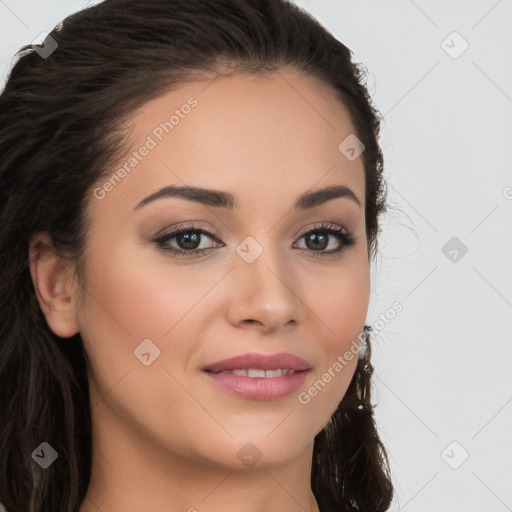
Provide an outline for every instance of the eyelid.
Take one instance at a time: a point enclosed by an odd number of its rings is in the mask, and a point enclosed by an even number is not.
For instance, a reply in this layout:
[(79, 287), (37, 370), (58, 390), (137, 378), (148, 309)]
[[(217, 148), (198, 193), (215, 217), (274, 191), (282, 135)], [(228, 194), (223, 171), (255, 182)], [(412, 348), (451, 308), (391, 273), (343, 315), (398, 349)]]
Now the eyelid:
[(201, 231), (203, 230), (208, 231), (208, 236), (221, 237), (214, 229), (210, 227), (199, 223), (195, 221), (190, 221), (183, 223), (177, 223), (172, 225), (165, 228), (161, 231), (156, 234), (153, 238), (161, 238), (175, 231), (187, 229), (193, 231)]
[(311, 231), (331, 228), (336, 229), (342, 229), (348, 234), (351, 232), (344, 226), (339, 224), (328, 221), (320, 221), (307, 226), (299, 231), (295, 236), (295, 238), (299, 238), (303, 236)]

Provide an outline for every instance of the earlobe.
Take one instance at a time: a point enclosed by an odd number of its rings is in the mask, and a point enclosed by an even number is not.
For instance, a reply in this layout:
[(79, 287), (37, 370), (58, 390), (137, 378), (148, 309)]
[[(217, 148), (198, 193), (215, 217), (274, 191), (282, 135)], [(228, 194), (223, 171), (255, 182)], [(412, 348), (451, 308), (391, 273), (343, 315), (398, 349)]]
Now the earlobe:
[(46, 318), (49, 327), (59, 337), (68, 338), (79, 332), (79, 325), (77, 321), (75, 305), (76, 298), (73, 286), (73, 277), (68, 264), (56, 254), (50, 235), (45, 232), (34, 234), (30, 242), (29, 255), (30, 272), (35, 291), (42, 311)]

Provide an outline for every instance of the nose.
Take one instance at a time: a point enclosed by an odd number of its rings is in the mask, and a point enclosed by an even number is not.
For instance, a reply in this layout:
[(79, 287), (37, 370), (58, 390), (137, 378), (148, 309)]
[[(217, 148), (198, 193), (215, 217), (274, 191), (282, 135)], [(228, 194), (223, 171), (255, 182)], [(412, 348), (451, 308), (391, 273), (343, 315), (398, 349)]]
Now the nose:
[(278, 250), (265, 247), (262, 253), (250, 263), (235, 254), (235, 267), (231, 273), (230, 280), (230, 300), (227, 315), (230, 322), (237, 327), (249, 326), (268, 333), (303, 322), (303, 303), (301, 299), (300, 278)]

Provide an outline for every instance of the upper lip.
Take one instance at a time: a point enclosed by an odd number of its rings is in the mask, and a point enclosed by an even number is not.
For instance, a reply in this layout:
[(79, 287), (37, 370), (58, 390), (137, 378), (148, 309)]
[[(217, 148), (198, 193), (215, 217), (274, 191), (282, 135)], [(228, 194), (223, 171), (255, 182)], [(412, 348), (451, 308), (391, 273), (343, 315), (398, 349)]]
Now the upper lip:
[(309, 370), (309, 362), (292, 354), (284, 352), (270, 355), (254, 353), (248, 353), (219, 361), (208, 365), (202, 369), (206, 371), (218, 372), (237, 369), (260, 369), (264, 370), (293, 369), (296, 371)]

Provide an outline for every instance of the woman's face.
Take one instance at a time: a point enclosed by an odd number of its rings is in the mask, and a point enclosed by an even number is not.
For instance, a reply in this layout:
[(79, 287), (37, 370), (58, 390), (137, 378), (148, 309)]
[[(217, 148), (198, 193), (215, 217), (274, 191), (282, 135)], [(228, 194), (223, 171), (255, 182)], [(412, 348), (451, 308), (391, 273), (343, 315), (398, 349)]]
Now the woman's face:
[[(85, 303), (76, 313), (88, 359), (93, 422), (96, 435), (123, 454), (128, 442), (157, 458), (241, 467), (256, 461), (261, 468), (281, 464), (305, 454), (310, 457), (314, 436), (324, 427), (344, 395), (355, 370), (357, 358), (343, 355), (359, 344), (358, 337), (365, 322), (369, 298), (369, 270), (365, 226), (365, 183), (362, 157), (355, 158), (344, 140), (355, 132), (347, 112), (329, 88), (314, 80), (286, 70), (261, 79), (253, 76), (219, 77), (209, 82), (194, 82), (148, 103), (131, 117), (131, 151), (112, 170), (111, 177), (98, 183), (89, 199), (91, 225), (86, 253)], [(294, 375), (257, 377), (206, 372), (213, 363), (249, 353), (264, 355), (287, 353), (306, 361), (308, 369)], [(333, 186), (346, 186), (355, 196), (336, 194), (296, 205), (302, 196)], [(178, 187), (183, 192), (147, 199), (165, 187)], [(324, 230), (344, 228), (356, 241), (351, 246), (346, 236)], [(189, 232), (164, 238), (172, 229), (183, 227)], [(277, 361), (278, 367), (292, 367), (291, 361)], [(243, 363), (258, 370), (258, 361)]]

